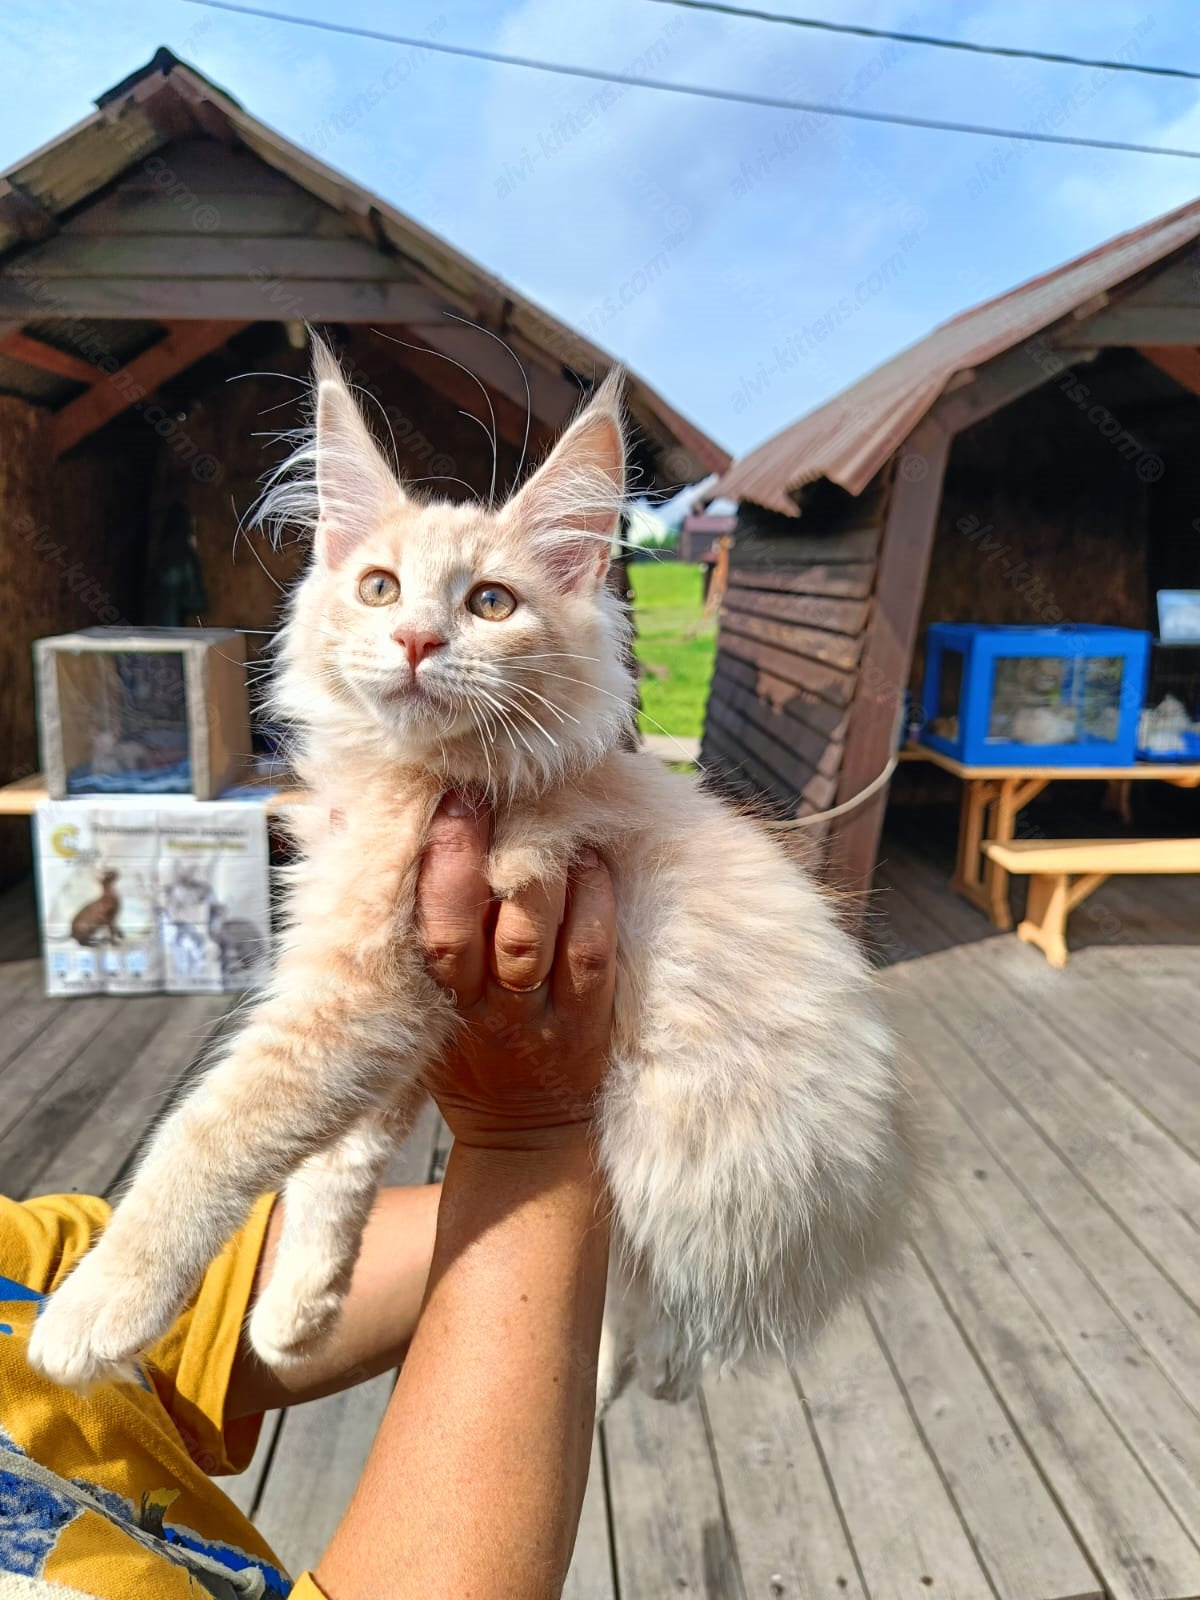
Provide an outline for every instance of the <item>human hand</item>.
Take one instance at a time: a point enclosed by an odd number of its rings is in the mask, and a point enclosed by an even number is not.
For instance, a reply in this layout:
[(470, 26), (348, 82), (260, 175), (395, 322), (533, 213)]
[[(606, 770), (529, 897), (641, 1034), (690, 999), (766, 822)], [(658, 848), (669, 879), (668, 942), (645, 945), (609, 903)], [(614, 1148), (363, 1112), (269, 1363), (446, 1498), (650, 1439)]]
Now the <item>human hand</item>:
[(430, 1080), (430, 1087), (457, 1141), (486, 1148), (543, 1148), (587, 1136), (606, 1064), (615, 984), (615, 901), (608, 871), (594, 850), (581, 852), (562, 881), (534, 887), (497, 904), (485, 873), (490, 821), (453, 793), (445, 798), (431, 826), (418, 887), (418, 915), (431, 971), (439, 983), (454, 992), (462, 1026)]

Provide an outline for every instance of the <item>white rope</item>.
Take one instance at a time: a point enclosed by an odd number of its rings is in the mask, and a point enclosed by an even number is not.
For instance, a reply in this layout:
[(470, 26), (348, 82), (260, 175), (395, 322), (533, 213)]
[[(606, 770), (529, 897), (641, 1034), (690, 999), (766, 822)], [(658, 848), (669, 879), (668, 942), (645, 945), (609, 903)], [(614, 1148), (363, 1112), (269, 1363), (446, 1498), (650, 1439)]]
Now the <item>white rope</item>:
[(893, 730), (892, 742), (893, 754), (881, 772), (869, 784), (850, 799), (830, 808), (778, 824), (785, 827), (805, 827), (820, 822), (828, 822), (863, 805), (888, 784), (898, 765), (898, 750), (904, 708), (902, 701), (897, 709), (897, 714)]
[(787, 827), (804, 827), (820, 822), (825, 822), (851, 811), (862, 805), (889, 782), (898, 764), (898, 755), (893, 755), (881, 773), (869, 784), (854, 797), (831, 808), (778, 824)]

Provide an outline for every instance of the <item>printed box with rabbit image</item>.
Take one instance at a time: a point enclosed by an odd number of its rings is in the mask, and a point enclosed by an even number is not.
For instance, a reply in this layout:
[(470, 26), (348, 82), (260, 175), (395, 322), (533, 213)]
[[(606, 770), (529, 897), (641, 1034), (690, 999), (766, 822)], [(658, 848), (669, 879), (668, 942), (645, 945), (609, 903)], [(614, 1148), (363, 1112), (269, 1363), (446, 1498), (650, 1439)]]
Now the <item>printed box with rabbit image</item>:
[(179, 803), (156, 806), (49, 802), (40, 806), (36, 818), (38, 891), (46, 974), (46, 992), (51, 995), (222, 992), (250, 988), (264, 978), (269, 949), (269, 891), (267, 830), (263, 809), (250, 803)]
[(41, 806), (36, 817), (36, 855), (39, 907), (45, 964), (46, 993), (55, 996), (107, 993), (134, 994), (160, 991), (163, 986), (162, 944), (157, 922), (157, 814), (154, 809), (50, 803)]

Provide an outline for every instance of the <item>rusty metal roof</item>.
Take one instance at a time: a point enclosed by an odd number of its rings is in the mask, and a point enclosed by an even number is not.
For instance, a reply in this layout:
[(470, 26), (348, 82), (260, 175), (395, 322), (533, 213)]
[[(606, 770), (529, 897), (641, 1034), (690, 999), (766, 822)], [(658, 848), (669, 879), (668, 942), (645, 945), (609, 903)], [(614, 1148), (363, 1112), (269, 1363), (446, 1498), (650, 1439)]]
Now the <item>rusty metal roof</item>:
[(1199, 200), (1166, 214), (1006, 293), (956, 316), (831, 400), (733, 463), (712, 488), (712, 495), (748, 501), (794, 517), (799, 512), (794, 493), (807, 483), (825, 477), (853, 494), (860, 493), (955, 378), (1069, 317), (1101, 309), (1105, 297), (1192, 243), (1200, 234)]
[[(51, 236), (61, 221), (175, 138), (205, 136), (242, 145), (342, 215), (360, 232), (403, 262), (416, 279), (513, 344), (515, 349), (556, 373), (575, 372), (598, 381), (617, 361), (611, 356), (413, 220), (250, 116), (231, 96), (162, 47), (146, 65), (98, 98), (96, 111), (0, 177), (0, 259)], [(683, 483), (726, 468), (730, 455), (679, 413), (638, 376), (629, 373), (626, 402), (637, 423), (662, 452), (665, 479)]]

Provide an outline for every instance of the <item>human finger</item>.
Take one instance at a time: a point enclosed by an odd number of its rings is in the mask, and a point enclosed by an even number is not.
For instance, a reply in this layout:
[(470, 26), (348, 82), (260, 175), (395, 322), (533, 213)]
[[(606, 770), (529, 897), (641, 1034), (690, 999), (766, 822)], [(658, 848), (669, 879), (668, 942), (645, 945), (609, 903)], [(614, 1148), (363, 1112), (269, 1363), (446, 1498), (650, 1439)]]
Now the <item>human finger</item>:
[(490, 971), (495, 984), (509, 1002), (511, 997), (540, 993), (552, 969), (556, 942), (564, 911), (566, 885), (565, 878), (549, 884), (535, 883), (502, 902), (498, 911), (490, 946)]
[(485, 810), (474, 807), (455, 791), (445, 796), (431, 824), (421, 865), (417, 893), (418, 923), (432, 974), (443, 987), (454, 991), (459, 1007), (467, 1007), (483, 994), (486, 975), (486, 927), (492, 896), (485, 869), (490, 833), (490, 818)]
[(616, 902), (610, 873), (596, 851), (589, 848), (580, 852), (571, 866), (562, 930), (559, 936), (551, 987), (555, 1011), (574, 1010), (592, 1014), (597, 1022), (605, 1023), (611, 1010), (616, 974)]

